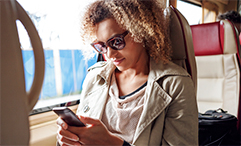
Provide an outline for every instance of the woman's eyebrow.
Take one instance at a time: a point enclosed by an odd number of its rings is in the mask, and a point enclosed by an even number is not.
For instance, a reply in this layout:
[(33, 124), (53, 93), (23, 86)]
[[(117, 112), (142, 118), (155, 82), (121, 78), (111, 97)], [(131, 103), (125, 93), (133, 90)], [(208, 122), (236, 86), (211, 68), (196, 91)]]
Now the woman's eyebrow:
[(123, 34), (115, 34), (110, 37), (109, 38), (107, 41), (113, 38), (114, 37), (121, 35)]
[(113, 34), (112, 36), (107, 39), (107, 41), (100, 41), (97, 39), (96, 39), (92, 42), (106, 42), (116, 36), (120, 35), (122, 34)]

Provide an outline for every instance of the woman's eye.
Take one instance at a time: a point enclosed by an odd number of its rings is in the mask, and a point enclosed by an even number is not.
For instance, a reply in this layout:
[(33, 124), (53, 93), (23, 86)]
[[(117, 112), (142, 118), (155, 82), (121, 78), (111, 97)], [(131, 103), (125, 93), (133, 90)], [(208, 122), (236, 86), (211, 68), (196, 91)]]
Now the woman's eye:
[(116, 46), (122, 44), (122, 39), (118, 38), (120, 39), (114, 39), (113, 42), (113, 46)]

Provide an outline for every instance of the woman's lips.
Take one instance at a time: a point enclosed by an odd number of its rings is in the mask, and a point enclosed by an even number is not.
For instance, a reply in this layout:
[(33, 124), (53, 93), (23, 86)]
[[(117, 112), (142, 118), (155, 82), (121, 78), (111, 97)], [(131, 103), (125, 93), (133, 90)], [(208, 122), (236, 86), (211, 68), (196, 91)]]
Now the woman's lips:
[(123, 58), (124, 59), (119, 59), (113, 60), (113, 62), (116, 66), (120, 64), (121, 64), (121, 62), (125, 59)]

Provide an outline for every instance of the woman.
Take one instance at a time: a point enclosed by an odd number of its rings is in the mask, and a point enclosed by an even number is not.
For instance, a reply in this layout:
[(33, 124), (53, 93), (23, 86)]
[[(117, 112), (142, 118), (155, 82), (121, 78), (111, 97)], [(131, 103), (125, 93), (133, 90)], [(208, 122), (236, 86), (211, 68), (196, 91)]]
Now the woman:
[(80, 104), (77, 111), (81, 121), (87, 125), (86, 127), (72, 127), (67, 125), (64, 121), (59, 118), (57, 122), (60, 127), (57, 138), (60, 145), (165, 145), (198, 145), (198, 114), (193, 83), (187, 72), (183, 69), (170, 61), (171, 51), (167, 29), (168, 23), (168, 13), (164, 11), (164, 3), (160, 3), (156, 0), (142, 1), (144, 0), (100, 0), (90, 5), (84, 16), (83, 27), (85, 40), (91, 39), (95, 41), (91, 44), (97, 52), (104, 54), (107, 61), (98, 63), (90, 68), (83, 85), (83, 89), (80, 100)]

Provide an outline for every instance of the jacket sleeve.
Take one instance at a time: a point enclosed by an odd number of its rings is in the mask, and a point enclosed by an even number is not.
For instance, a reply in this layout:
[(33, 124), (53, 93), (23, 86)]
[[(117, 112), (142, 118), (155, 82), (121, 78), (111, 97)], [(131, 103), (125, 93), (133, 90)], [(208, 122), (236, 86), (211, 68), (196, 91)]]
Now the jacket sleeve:
[(163, 134), (162, 145), (198, 145), (198, 114), (195, 90), (191, 78), (187, 76), (170, 76), (172, 77), (167, 77), (163, 81), (162, 85), (164, 90), (172, 97), (172, 101), (166, 110), (166, 115), (164, 129)]

